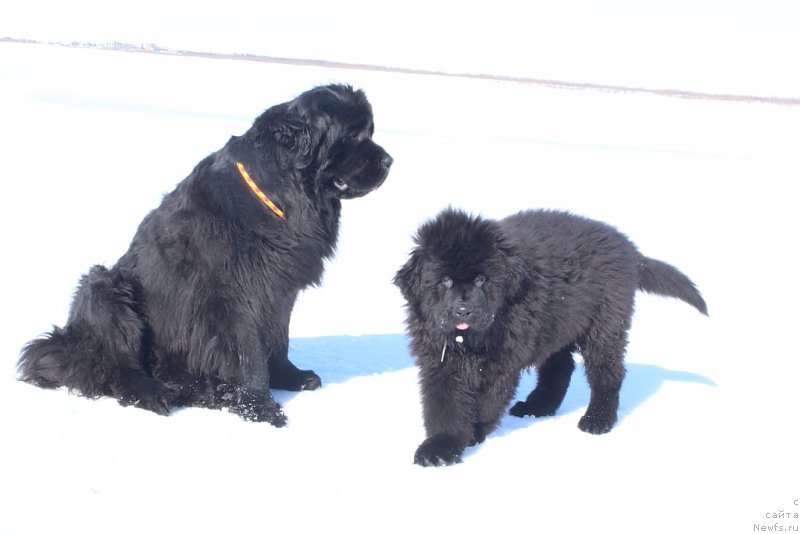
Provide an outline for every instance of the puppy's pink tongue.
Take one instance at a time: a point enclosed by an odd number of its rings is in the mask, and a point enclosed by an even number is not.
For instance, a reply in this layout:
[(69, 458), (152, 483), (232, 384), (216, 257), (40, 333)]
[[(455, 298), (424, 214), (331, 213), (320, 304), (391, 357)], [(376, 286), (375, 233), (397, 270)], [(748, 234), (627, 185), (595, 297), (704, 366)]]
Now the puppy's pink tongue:
[(467, 323), (460, 323), (456, 325), (456, 328), (459, 330), (466, 330), (469, 328), (469, 324)]

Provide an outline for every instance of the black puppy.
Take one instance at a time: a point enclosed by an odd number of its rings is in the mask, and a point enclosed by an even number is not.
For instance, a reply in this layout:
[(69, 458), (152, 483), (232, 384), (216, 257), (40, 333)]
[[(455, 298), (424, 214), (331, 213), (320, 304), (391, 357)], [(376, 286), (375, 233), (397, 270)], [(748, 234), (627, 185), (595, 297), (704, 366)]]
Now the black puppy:
[(165, 415), (174, 406), (226, 407), (246, 419), (282, 426), (286, 419), (268, 388), (295, 390), (319, 388), (321, 381), (313, 371), (300, 371), (288, 360), (288, 335), (290, 315), (299, 291), (322, 280), (323, 261), (335, 252), (342, 199), (362, 196), (379, 187), (386, 178), (393, 159), (373, 140), (373, 113), (364, 93), (340, 84), (315, 88), (264, 112), (244, 135), (231, 138), (223, 148), (204, 159), (141, 223), (126, 254), (112, 267), (95, 266), (80, 281), (66, 325), (26, 345), (19, 361), (21, 379), (43, 387), (66, 387), (88, 397), (106, 396)]
[(415, 463), (426, 466), (459, 463), (464, 447), (482, 442), (496, 426), (516, 390), (521, 371), (532, 366), (538, 370), (538, 385), (526, 400), (513, 405), (511, 415), (553, 415), (564, 399), (574, 367), (572, 352), (581, 351), (591, 391), (590, 405), (578, 424), (581, 430), (598, 435), (609, 431), (616, 422), (619, 394), (624, 374), (623, 360), (637, 289), (682, 299), (707, 315), (706, 304), (690, 280), (671, 265), (643, 256), (625, 236), (606, 224), (556, 211), (526, 211), (495, 222), (458, 211), (448, 210), (421, 226), (415, 238), (416, 247), (394, 279), (407, 301), (407, 323), (411, 349), (419, 369), (426, 432), (428, 436), (415, 453)]

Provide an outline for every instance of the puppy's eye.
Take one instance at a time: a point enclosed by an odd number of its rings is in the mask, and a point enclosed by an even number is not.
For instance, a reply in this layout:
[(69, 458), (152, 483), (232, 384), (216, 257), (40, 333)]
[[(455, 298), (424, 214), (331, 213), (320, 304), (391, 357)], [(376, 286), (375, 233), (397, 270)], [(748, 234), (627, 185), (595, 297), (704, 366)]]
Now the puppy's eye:
[(449, 276), (446, 276), (442, 277), (441, 282), (445, 287), (449, 289), (453, 286), (453, 281)]
[(480, 287), (486, 282), (486, 277), (483, 275), (479, 275), (475, 277), (474, 282), (475, 286)]

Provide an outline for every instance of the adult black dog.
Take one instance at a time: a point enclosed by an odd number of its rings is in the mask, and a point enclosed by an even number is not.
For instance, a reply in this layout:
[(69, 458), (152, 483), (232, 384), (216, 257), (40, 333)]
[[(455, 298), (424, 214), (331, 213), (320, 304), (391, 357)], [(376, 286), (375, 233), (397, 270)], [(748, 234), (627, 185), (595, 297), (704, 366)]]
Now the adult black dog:
[(671, 265), (643, 256), (625, 236), (606, 224), (556, 211), (525, 211), (496, 222), (456, 211), (447, 210), (421, 226), (415, 238), (416, 246), (394, 279), (407, 301), (407, 322), (411, 349), (419, 369), (426, 438), (415, 453), (415, 463), (426, 466), (458, 463), (466, 446), (480, 443), (498, 424), (504, 410), (515, 393), (522, 369), (533, 366), (538, 370), (538, 384), (526, 400), (513, 405), (511, 415), (554, 415), (564, 398), (574, 367), (572, 352), (581, 351), (591, 391), (589, 406), (578, 427), (594, 435), (608, 432), (616, 422), (619, 394), (624, 374), (623, 358), (637, 289), (682, 299), (707, 315), (706, 304), (690, 280)]
[(342, 84), (313, 88), (291, 101), (267, 109), (244, 135), (232, 137), (223, 148), (204, 159), (141, 223), (126, 254), (110, 269), (96, 265), (80, 280), (66, 325), (25, 346), (19, 362), (21, 379), (45, 387), (66, 387), (88, 397), (113, 396), (123, 403), (165, 414), (174, 406), (224, 407), (248, 420), (285, 424), (285, 417), (268, 388), (293, 390), (316, 389), (322, 382), (313, 371), (298, 370), (288, 359), (288, 331), (291, 312), (299, 291), (322, 280), (323, 261), (335, 253), (342, 199), (360, 197), (379, 187), (386, 178), (393, 159), (373, 139), (373, 113), (364, 93)]

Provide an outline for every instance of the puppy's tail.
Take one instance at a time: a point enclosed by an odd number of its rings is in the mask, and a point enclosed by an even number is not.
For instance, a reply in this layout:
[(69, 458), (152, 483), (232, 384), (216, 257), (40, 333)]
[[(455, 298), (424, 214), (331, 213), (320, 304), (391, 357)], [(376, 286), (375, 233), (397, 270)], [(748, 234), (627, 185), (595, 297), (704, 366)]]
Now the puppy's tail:
[(639, 289), (647, 292), (669, 297), (677, 298), (693, 306), (704, 315), (708, 315), (707, 305), (694, 283), (683, 273), (671, 265), (661, 261), (643, 256), (639, 262)]
[(120, 275), (101, 266), (95, 266), (81, 281), (75, 295), (67, 324), (64, 328), (56, 327), (49, 333), (28, 343), (22, 350), (18, 365), (19, 379), (46, 388), (66, 387), (83, 395), (92, 398), (104, 395), (119, 396), (115, 385), (120, 383), (125, 375), (142, 371), (140, 359), (144, 330), (144, 322), (134, 307), (134, 287)]

